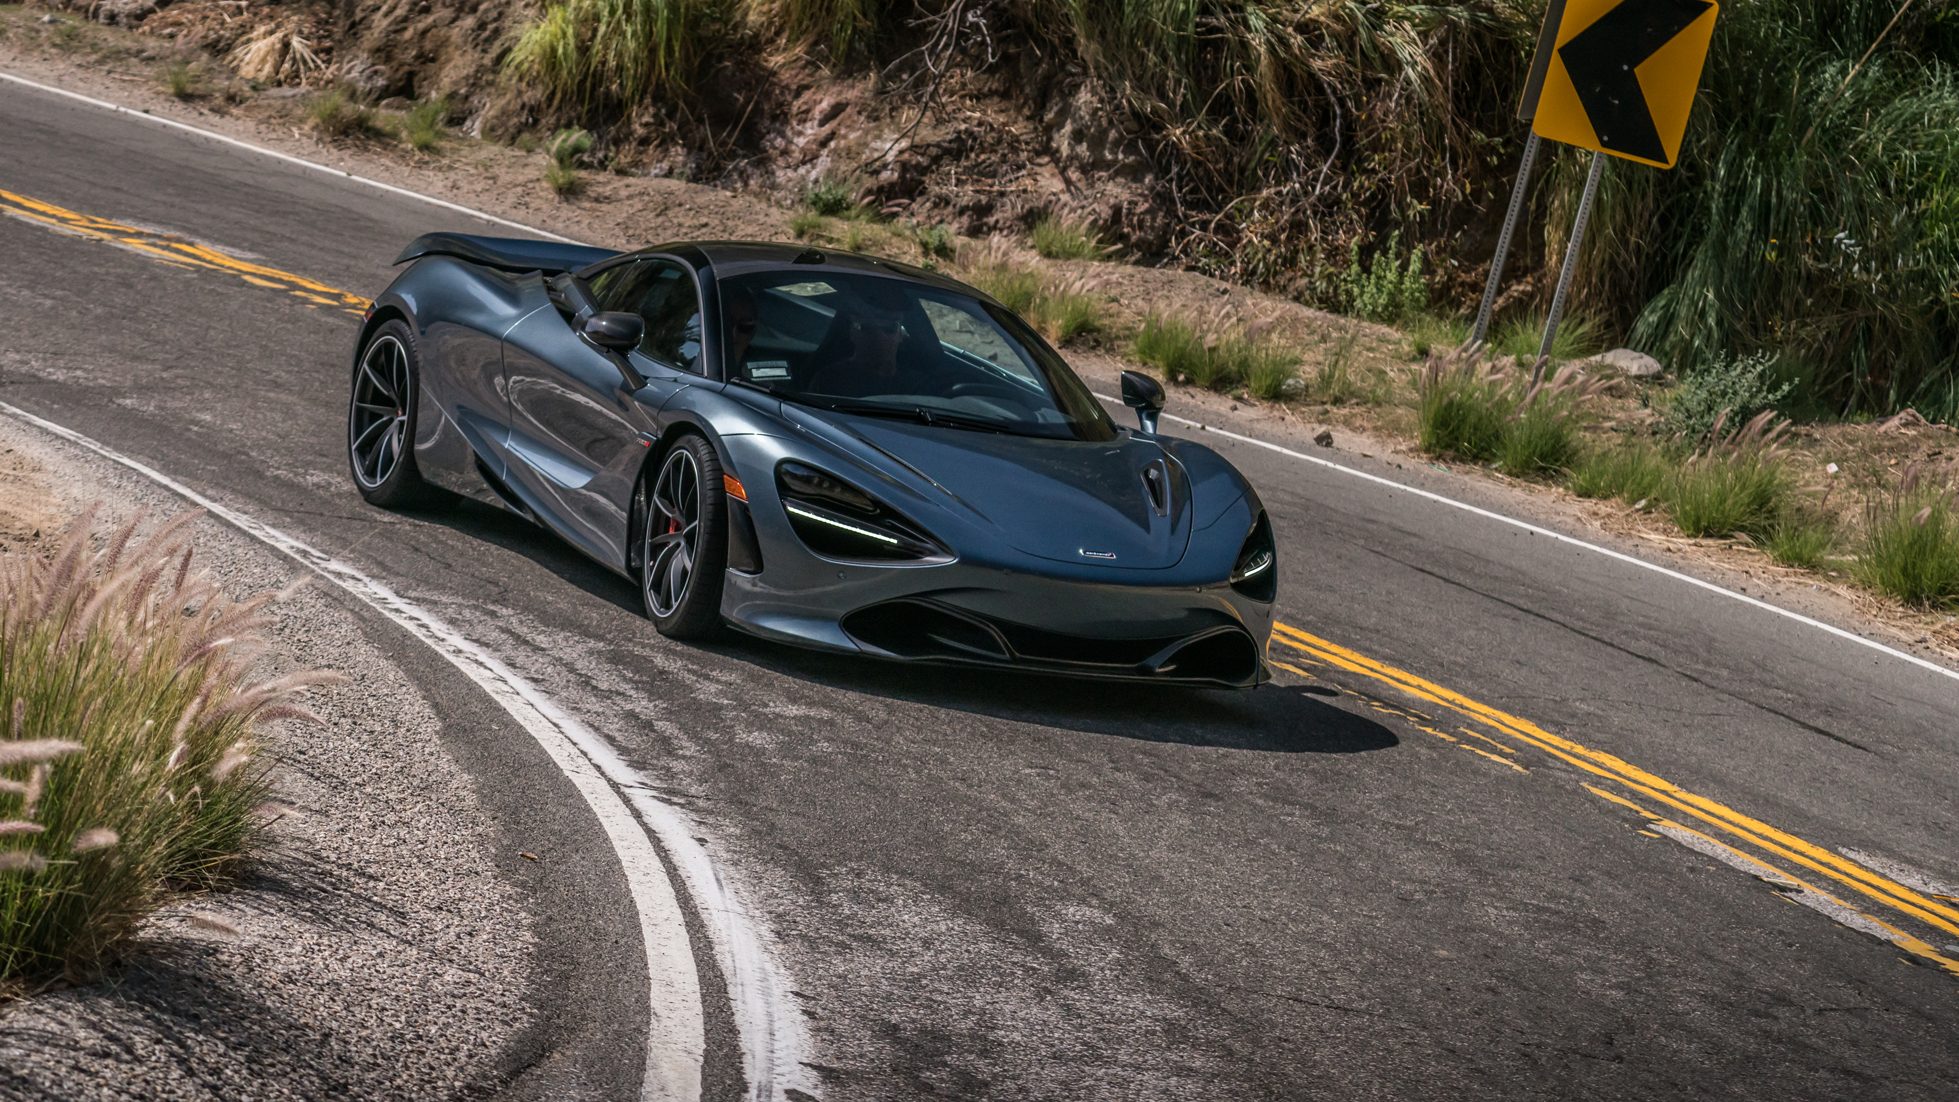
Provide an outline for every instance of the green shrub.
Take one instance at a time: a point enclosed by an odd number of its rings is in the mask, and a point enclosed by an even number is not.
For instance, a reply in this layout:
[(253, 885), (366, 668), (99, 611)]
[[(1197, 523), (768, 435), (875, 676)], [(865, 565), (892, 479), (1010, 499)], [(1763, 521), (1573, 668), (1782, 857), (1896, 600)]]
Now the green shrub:
[(1773, 560), (1784, 565), (1807, 569), (1816, 569), (1822, 566), (1837, 542), (1835, 519), (1817, 509), (1786, 504), (1782, 513), (1758, 542)]
[(824, 220), (822, 216), (812, 211), (804, 210), (792, 215), (788, 223), (791, 234), (798, 239), (807, 240), (822, 228)]
[(1561, 397), (1541, 393), (1524, 404), (1505, 421), (1496, 454), (1499, 469), (1510, 475), (1521, 477), (1557, 474), (1568, 470), (1576, 463), (1581, 452), (1578, 429), (1571, 402)]
[[(1515, 356), (1526, 364), (1533, 364), (1542, 346), (1542, 337), (1548, 314), (1538, 313), (1508, 320), (1498, 325), (1490, 341), (1494, 355)], [(1601, 337), (1602, 328), (1595, 318), (1568, 312), (1561, 319), (1559, 329), (1553, 341), (1551, 356), (1553, 362), (1567, 362), (1595, 354), (1602, 350)]]
[(1381, 250), (1363, 265), (1358, 237), (1350, 246), (1348, 268), (1335, 279), (1340, 308), (1355, 316), (1378, 322), (1390, 323), (1423, 313), (1428, 306), (1428, 289), (1423, 267), (1423, 250), (1418, 246), (1410, 251), (1405, 262), (1399, 258), (1399, 231), (1395, 231)]
[(1035, 225), (1032, 232), (1032, 242), (1037, 253), (1045, 259), (1100, 259), (1107, 252), (1092, 229), (1075, 223), (1065, 222), (1050, 215), (1042, 217)]
[(1418, 360), (1424, 359), (1432, 352), (1452, 349), (1464, 343), (1470, 336), (1471, 326), (1468, 321), (1458, 316), (1441, 317), (1424, 312), (1405, 320), (1411, 355)]
[(435, 149), (444, 135), (444, 124), (449, 115), (450, 105), (447, 97), (438, 97), (412, 105), (404, 114), (402, 132), (404, 140), (416, 151), (427, 152)]
[(1102, 310), (1099, 298), (1085, 282), (1060, 278), (995, 257), (974, 265), (961, 274), (965, 281), (994, 298), (1055, 343), (1062, 344), (1102, 329)]
[(1145, 321), (1134, 337), (1131, 354), (1140, 362), (1157, 367), (1166, 379), (1174, 381), (1194, 380), (1208, 374), (1208, 352), (1193, 326), (1181, 319), (1152, 314)]
[(584, 185), (576, 164), (577, 160), (591, 150), (594, 140), (590, 133), (580, 128), (566, 128), (558, 131), (543, 147), (548, 160), (543, 172), (546, 185), (561, 198), (575, 194)]
[(546, 4), (540, 17), (524, 27), (502, 68), (507, 79), (539, 89), (550, 102), (590, 111), (601, 106), (635, 104), (655, 90), (677, 91), (683, 88), (706, 40), (700, 33), (707, 7), (698, 0), (557, 0)]
[(856, 213), (859, 208), (851, 192), (840, 184), (830, 181), (824, 181), (810, 187), (804, 194), (804, 205), (806, 209), (818, 215), (830, 217), (843, 217)]
[(306, 115), (312, 128), (323, 137), (330, 140), (360, 135), (373, 130), (374, 118), (372, 110), (359, 102), (340, 89), (332, 89), (315, 97), (306, 109)]
[(1739, 358), (1724, 357), (1685, 378), (1667, 399), (1662, 422), (1671, 431), (1690, 440), (1705, 439), (1724, 418), (1727, 425), (1740, 425), (1761, 413), (1775, 408), (1790, 392), (1794, 384), (1775, 385), (1775, 357), (1769, 353)]
[(1907, 475), (1907, 486), (1887, 501), (1875, 501), (1868, 507), (1866, 534), (1856, 570), (1865, 583), (1907, 604), (1935, 607), (1959, 606), (1959, 510), (1954, 507), (1954, 491), (1910, 486), (1912, 479)]
[(1316, 368), (1309, 389), (1310, 396), (1315, 400), (1330, 405), (1342, 404), (1355, 393), (1355, 383), (1351, 373), (1353, 353), (1358, 340), (1357, 334), (1350, 334), (1337, 343), (1327, 359)]
[(912, 227), (912, 235), (921, 251), (928, 257), (943, 259), (951, 259), (956, 252), (954, 235), (947, 227), (937, 224)]
[(1432, 358), (1423, 378), (1418, 414), (1418, 442), (1421, 449), (1429, 454), (1482, 463), (1496, 458), (1503, 444), (1506, 419), (1517, 404), (1515, 387), (1484, 372), (1474, 358), (1460, 364), (1447, 357)]
[(176, 61), (167, 65), (163, 70), (161, 79), (165, 92), (174, 98), (185, 99), (197, 94), (202, 83), (202, 74), (186, 61)]
[(1757, 538), (1768, 536), (1782, 515), (1791, 486), (1782, 462), (1764, 449), (1752, 447), (1703, 455), (1683, 464), (1671, 472), (1664, 494), (1674, 523), (1687, 537), (1720, 538), (1740, 533)]
[(1618, 498), (1632, 504), (1657, 501), (1667, 478), (1668, 464), (1659, 449), (1645, 444), (1625, 443), (1587, 456), (1573, 466), (1569, 486), (1576, 495), (1588, 498)]
[(1242, 385), (1248, 393), (1267, 401), (1285, 396), (1288, 384), (1296, 377), (1300, 357), (1293, 349), (1275, 344), (1264, 337), (1264, 326), (1233, 323), (1205, 333), (1189, 320), (1153, 313), (1135, 335), (1130, 351), (1135, 359), (1157, 368), (1166, 378), (1222, 392)]
[(237, 602), (201, 573), (194, 576), (182, 527), (197, 514), (184, 514), (132, 551), (133, 524), (112, 535), (99, 551), (89, 551), (88, 515), (76, 523), (56, 556), (14, 555), (0, 561), (0, 699), (10, 741), (0, 742), (0, 877), (0, 981), (10, 984), (61, 973), (87, 976), (124, 946), (147, 914), (175, 891), (209, 889), (235, 873), (255, 845), (270, 782), (257, 728), (265, 720), (307, 715), (290, 702), (295, 691), (336, 678), (316, 671), (251, 682), (266, 594)]

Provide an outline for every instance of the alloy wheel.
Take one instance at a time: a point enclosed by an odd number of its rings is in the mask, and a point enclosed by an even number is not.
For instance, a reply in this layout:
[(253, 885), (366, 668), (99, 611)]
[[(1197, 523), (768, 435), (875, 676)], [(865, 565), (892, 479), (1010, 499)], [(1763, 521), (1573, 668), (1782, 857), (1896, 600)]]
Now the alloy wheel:
[(700, 471), (693, 453), (685, 446), (676, 446), (666, 459), (654, 484), (645, 530), (643, 586), (648, 607), (658, 618), (672, 617), (687, 594), (698, 549), (701, 507)]
[(400, 463), (408, 445), (409, 405), (413, 386), (406, 349), (395, 336), (382, 336), (370, 345), (363, 357), (354, 387), (352, 415), (349, 422), (349, 441), (355, 474), (365, 488), (378, 487), (392, 475)]

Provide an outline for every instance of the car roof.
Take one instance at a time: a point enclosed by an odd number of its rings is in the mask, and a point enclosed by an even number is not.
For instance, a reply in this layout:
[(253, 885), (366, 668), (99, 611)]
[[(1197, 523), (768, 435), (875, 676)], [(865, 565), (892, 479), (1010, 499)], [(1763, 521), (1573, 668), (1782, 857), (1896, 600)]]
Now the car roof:
[(693, 252), (713, 268), (716, 279), (767, 270), (829, 270), (897, 278), (984, 298), (983, 292), (945, 276), (901, 262), (790, 242), (722, 241), (695, 241), (663, 244), (639, 250), (634, 255), (669, 254), (686, 257)]

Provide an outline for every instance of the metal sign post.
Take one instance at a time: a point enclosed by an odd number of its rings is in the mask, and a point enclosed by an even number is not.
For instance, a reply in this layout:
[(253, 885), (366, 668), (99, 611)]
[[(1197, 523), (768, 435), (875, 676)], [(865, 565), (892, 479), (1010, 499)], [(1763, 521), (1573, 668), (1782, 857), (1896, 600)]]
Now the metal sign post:
[(1602, 171), (1604, 159), (1602, 153), (1594, 152), (1582, 198), (1561, 266), (1561, 273), (1532, 375), (1532, 385), (1540, 382), (1549, 357), (1576, 267), (1587, 223)]
[[(1523, 208), (1540, 139), (1534, 128), (1527, 139), (1509, 205), (1492, 260), (1485, 291), (1471, 338), (1472, 345), (1479, 346), (1484, 342), (1492, 316), (1515, 227)], [(1518, 113), (1520, 121), (1531, 122), (1534, 118), (1567, 0), (1550, 0)]]

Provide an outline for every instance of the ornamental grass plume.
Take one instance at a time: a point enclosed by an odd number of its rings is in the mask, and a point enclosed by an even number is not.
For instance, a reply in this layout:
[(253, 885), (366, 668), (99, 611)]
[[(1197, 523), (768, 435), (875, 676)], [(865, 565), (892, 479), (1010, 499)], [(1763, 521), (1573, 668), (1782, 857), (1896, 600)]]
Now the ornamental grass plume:
[(293, 698), (305, 689), (343, 679), (318, 669), (253, 681), (270, 592), (235, 600), (206, 571), (195, 571), (186, 528), (198, 513), (179, 514), (137, 545), (135, 520), (92, 542), (93, 507), (77, 519), (54, 555), (16, 554), (0, 557), (0, 701), (7, 701), (6, 737), (0, 743), (0, 983), (15, 989), (53, 975), (87, 976), (114, 957), (145, 916), (175, 893), (216, 887), (236, 872), (258, 840), (271, 783), (259, 728), (272, 719), (314, 720)]

